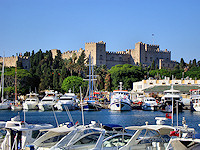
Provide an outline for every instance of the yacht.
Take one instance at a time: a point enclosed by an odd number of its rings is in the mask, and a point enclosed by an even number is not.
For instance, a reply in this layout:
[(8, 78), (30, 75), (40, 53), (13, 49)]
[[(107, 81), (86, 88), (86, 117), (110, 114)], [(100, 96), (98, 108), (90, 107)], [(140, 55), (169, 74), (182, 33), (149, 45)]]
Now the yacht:
[(144, 110), (148, 110), (153, 111), (157, 110), (158, 106), (158, 105), (155, 98), (151, 97), (144, 97), (143, 103), (142, 106), (143, 111)]
[(83, 105), (83, 110), (86, 111), (98, 111), (102, 109), (102, 107), (99, 101), (92, 97), (89, 99), (90, 100), (86, 99), (84, 100)]
[(171, 131), (175, 131), (175, 128), (171, 126), (167, 125), (164, 125), (164, 121), (168, 119), (167, 118), (161, 117), (156, 117), (156, 125), (149, 125), (147, 121), (146, 124), (147, 125), (139, 126), (131, 126), (124, 128), (127, 130), (133, 131), (134, 133), (133, 135), (126, 145), (125, 145), (119, 150), (123, 150), (138, 149), (136, 150), (142, 149), (146, 150), (149, 149), (162, 150), (166, 149), (170, 140), (171, 139), (170, 134)]
[(45, 92), (45, 96), (44, 97), (38, 104), (39, 110), (45, 111), (48, 110), (52, 110), (54, 109), (54, 105), (56, 104), (59, 99), (57, 96), (57, 90), (55, 93), (54, 90), (49, 90)]
[(131, 95), (127, 92), (129, 91), (123, 90), (122, 89), (122, 82), (120, 82), (120, 90), (114, 90), (111, 97), (110, 104), (110, 110), (119, 111), (123, 111), (124, 109), (124, 111), (128, 110), (132, 110), (130, 96)]
[(34, 110), (38, 109), (39, 97), (38, 99), (39, 94), (38, 94), (31, 92), (25, 96), (27, 96), (27, 97), (23, 104), (23, 109), (26, 110)]
[(200, 89), (191, 89), (190, 92), (191, 107), (191, 110), (200, 111)]
[(173, 89), (173, 85), (172, 85), (170, 90), (168, 90), (164, 91), (164, 95), (161, 99), (161, 110), (164, 112), (172, 112), (172, 107), (176, 112), (176, 107), (175, 107), (178, 102), (178, 111), (182, 111), (183, 109), (183, 104), (181, 100), (182, 99), (180, 95), (180, 91), (179, 90), (175, 90)]
[(12, 118), (11, 117), (11, 121), (7, 121), (5, 125), (6, 134), (4, 139), (1, 145), (1, 149), (4, 150), (10, 150), (25, 149), (26, 145), (31, 143), (39, 136), (41, 128), (42, 129), (48, 129), (53, 127), (52, 125), (48, 124), (40, 124), (42, 125), (36, 124), (29, 124), (24, 121), (21, 121), (19, 115)]
[(70, 110), (74, 110), (78, 107), (77, 103), (77, 99), (78, 100), (76, 95), (73, 93), (72, 94), (70, 89), (69, 92), (64, 94), (65, 95), (62, 95), (57, 103), (56, 102), (55, 108), (62, 111), (63, 110), (69, 109)]
[(47, 150), (49, 149), (58, 143), (63, 137), (67, 135), (74, 130), (75, 130), (76, 126), (77, 125), (73, 126), (71, 122), (69, 122), (64, 124), (63, 124), (55, 128), (47, 129), (47, 132), (38, 138), (31, 144), (34, 148), (34, 149), (41, 150), (45, 150), (43, 149)]
[(123, 128), (124, 127), (112, 125), (104, 125), (100, 124), (100, 125), (94, 121), (92, 121), (90, 125), (82, 126), (78, 127), (60, 140), (56, 145), (51, 148), (52, 150), (55, 149), (59, 150), (63, 149), (72, 150), (86, 150), (91, 149), (95, 150), (106, 149), (113, 149), (119, 148), (126, 144), (128, 141), (132, 136), (132, 134), (126, 133)]

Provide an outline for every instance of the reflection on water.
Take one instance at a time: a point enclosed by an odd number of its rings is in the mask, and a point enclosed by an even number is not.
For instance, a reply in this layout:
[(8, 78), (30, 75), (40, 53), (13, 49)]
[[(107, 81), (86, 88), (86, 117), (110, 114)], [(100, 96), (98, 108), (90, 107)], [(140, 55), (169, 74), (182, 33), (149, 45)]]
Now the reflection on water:
[[(85, 111), (84, 113), (85, 119), (85, 123), (87, 124), (91, 122), (93, 120), (98, 121), (104, 124), (118, 124), (123, 126), (140, 125), (144, 125), (147, 120), (149, 124), (155, 124), (155, 117), (165, 117), (165, 113), (163, 113), (159, 111), (148, 111), (136, 110), (120, 112), (118, 111), (112, 111), (105, 109), (104, 109), (100, 111)], [(54, 115), (52, 111), (46, 111), (42, 112), (36, 111), (27, 111), (25, 112), (26, 118), (26, 122), (31, 123), (48, 123), (52, 124), (56, 127), (56, 123)], [(182, 119), (184, 116), (189, 127), (194, 128), (195, 128), (196, 131), (200, 133), (200, 127), (198, 127), (198, 124), (200, 124), (200, 112), (192, 112), (188, 110), (184, 110), (184, 111), (179, 113), (179, 125), (183, 124), (182, 123)], [(0, 110), (0, 121), (5, 121), (10, 120), (10, 118), (15, 116), (19, 113), (15, 111), (4, 110)], [(57, 117), (59, 124), (64, 123), (69, 121), (69, 118), (66, 112), (56, 111), (55, 113)], [(72, 117), (75, 123), (77, 121), (81, 124), (82, 124), (81, 111), (77, 110), (75, 111), (70, 111)], [(19, 111), (22, 121), (24, 117), (24, 113), (22, 110), (20, 113)], [(165, 124), (171, 125), (171, 120), (167, 120)], [(176, 125), (176, 114), (174, 114), (174, 125)]]

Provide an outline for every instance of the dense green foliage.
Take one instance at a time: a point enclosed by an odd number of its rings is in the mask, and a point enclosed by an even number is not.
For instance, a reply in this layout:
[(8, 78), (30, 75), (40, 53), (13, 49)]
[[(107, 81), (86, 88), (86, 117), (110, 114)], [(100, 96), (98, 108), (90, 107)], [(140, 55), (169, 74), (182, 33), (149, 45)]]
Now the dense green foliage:
[[(18, 69), (20, 68), (16, 69), (17, 73), (16, 71), (17, 79), (16, 77), (17, 81), (17, 92), (20, 94), (25, 94), (29, 92), (29, 89), (31, 85), (32, 76), (31, 75), (28, 71), (24, 69)], [(7, 68), (5, 69), (4, 78), (4, 87), (5, 87), (4, 91), (5, 91), (7, 95), (11, 96), (14, 95), (15, 89), (15, 68)]]
[(118, 90), (119, 82), (123, 82), (123, 85), (124, 89), (132, 89), (133, 82), (139, 81), (143, 79), (144, 77), (144, 69), (143, 71), (142, 67), (130, 65), (131, 64), (126, 64), (122, 65), (117, 65), (111, 68), (109, 71), (111, 75), (112, 84), (112, 88), (113, 90), (117, 88)]
[(67, 76), (69, 77), (65, 78), (62, 84), (62, 87), (61, 87), (64, 92), (69, 92), (67, 91), (71, 90), (76, 93), (79, 93), (80, 91), (80, 87), (82, 87), (82, 89), (86, 88), (87, 84), (88, 83), (85, 83), (81, 77), (73, 76)]
[[(78, 58), (74, 52), (71, 58), (62, 60), (62, 56), (60, 51), (58, 51), (57, 56), (53, 59), (51, 51), (42, 52), (40, 49), (36, 54), (33, 50), (31, 54), (27, 51), (23, 56), (30, 56), (31, 67), (29, 71), (22, 68), (21, 62), (17, 62), (18, 67), (17, 70), (17, 85), (18, 93), (23, 94), (29, 93), (30, 89), (33, 90), (37, 87), (37, 91), (42, 91), (47, 89), (51, 89), (56, 90), (60, 92), (66, 92), (70, 89), (76, 93), (80, 93), (79, 92), (80, 85), (82, 87), (82, 91), (86, 93), (88, 83), (83, 81), (84, 78), (86, 78), (89, 71), (88, 66), (85, 65), (85, 62), (88, 62), (84, 52), (84, 50)], [(155, 65), (155, 61), (152, 61), (152, 65), (145, 68), (141, 67), (143, 65), (135, 66), (129, 64), (119, 65), (114, 66), (109, 70), (105, 65), (101, 66), (94, 66), (94, 72), (96, 79), (95, 84), (97, 90), (102, 90), (111, 91), (119, 88), (119, 82), (123, 82), (123, 88), (128, 90), (132, 88), (133, 82), (139, 81), (151, 77), (158, 79), (162, 79), (166, 77), (172, 78), (172, 76), (177, 79), (185, 78), (187, 77), (195, 79), (200, 79), (200, 61), (197, 62), (196, 59), (190, 61), (188, 64), (181, 58), (180, 62), (172, 69), (158, 69), (158, 65)], [(5, 90), (8, 95), (12, 95), (14, 93), (15, 77), (15, 68), (6, 68), (5, 73)]]

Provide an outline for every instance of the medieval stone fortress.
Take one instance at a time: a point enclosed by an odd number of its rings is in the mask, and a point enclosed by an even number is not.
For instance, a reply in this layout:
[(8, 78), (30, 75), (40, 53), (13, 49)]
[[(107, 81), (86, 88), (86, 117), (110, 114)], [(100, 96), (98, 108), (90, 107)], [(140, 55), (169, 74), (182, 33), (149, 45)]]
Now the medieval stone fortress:
[[(96, 43), (94, 42), (85, 43), (85, 50), (81, 48), (79, 50), (71, 51), (67, 51), (63, 53), (62, 54), (62, 58), (65, 59), (69, 59), (75, 53), (78, 58), (81, 54), (83, 50), (88, 58), (90, 53), (93, 59), (93, 65), (102, 66), (100, 65), (105, 65), (109, 68), (116, 65), (121, 64), (128, 64), (137, 65), (141, 64), (143, 66), (150, 66), (154, 60), (155, 64), (160, 68), (158, 69), (165, 68), (174, 68), (177, 62), (171, 60), (171, 52), (166, 49), (164, 50), (160, 50), (159, 45), (155, 45), (147, 44), (141, 42), (135, 43), (135, 49), (127, 49), (124, 51), (112, 52), (106, 51), (106, 43), (102, 41)], [(21, 55), (18, 56), (6, 57), (4, 61), (5, 61), (5, 66), (10, 67), (15, 67), (17, 61), (21, 61), (22, 65), (25, 69), (29, 69), (30, 67), (30, 61), (29, 57), (25, 57)], [(57, 54), (58, 49), (53, 49), (51, 50), (52, 54), (52, 56), (54, 59)], [(4, 58), (0, 57), (0, 62), (2, 62)]]

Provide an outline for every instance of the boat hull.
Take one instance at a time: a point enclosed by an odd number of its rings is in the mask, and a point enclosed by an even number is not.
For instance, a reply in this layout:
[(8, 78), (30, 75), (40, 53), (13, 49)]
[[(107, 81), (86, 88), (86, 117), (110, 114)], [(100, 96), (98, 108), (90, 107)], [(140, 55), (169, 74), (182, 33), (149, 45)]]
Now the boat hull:
[(121, 102), (113, 102), (115, 103), (111, 103), (110, 108), (111, 110), (116, 111), (127, 111), (132, 110), (132, 108), (130, 104), (129, 103)]
[(43, 103), (45, 104), (40, 103), (38, 104), (39, 110), (45, 111), (52, 110), (54, 108), (54, 104), (50, 103), (51, 104), (47, 104)]
[(37, 110), (38, 108), (38, 104), (36, 103), (29, 103), (31, 104), (27, 103), (23, 103), (23, 109), (26, 110)]
[(200, 103), (193, 103), (193, 109), (196, 111), (200, 111)]
[(148, 111), (156, 111), (158, 106), (151, 106), (143, 105), (142, 108), (143, 110)]
[(5, 103), (0, 103), (0, 110), (5, 110), (10, 108), (10, 105)]

